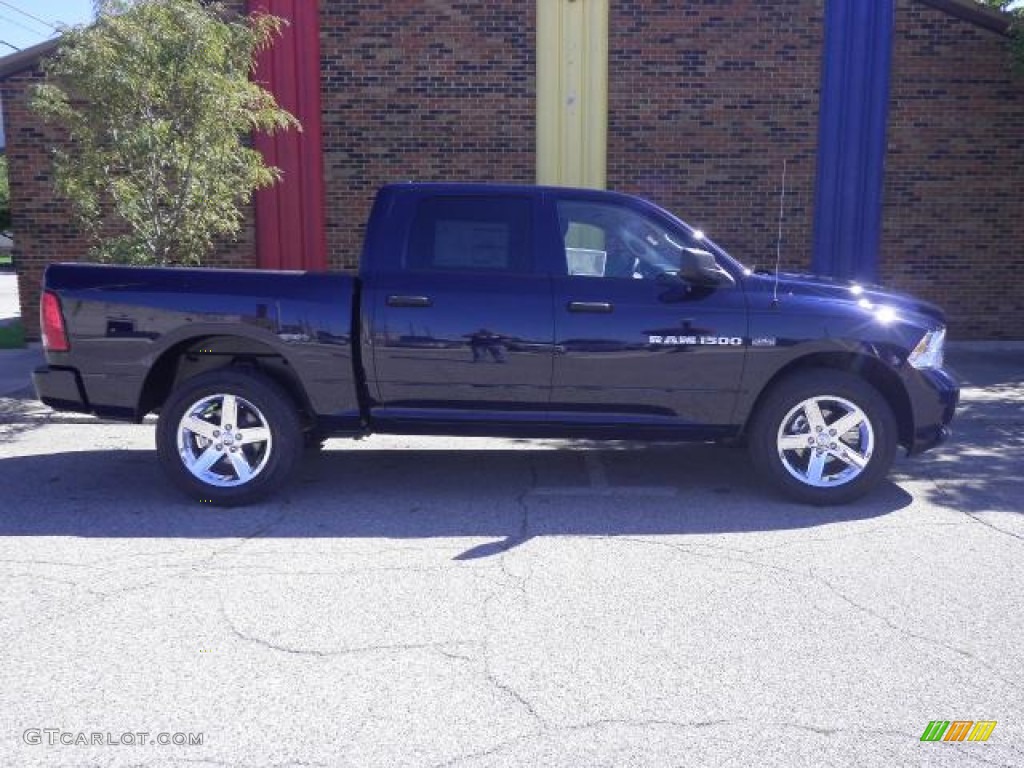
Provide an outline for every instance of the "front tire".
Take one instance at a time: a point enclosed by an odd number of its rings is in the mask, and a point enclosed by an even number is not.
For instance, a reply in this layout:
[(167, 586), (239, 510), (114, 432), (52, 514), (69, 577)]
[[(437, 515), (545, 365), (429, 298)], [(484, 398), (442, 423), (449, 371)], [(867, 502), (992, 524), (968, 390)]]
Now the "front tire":
[(251, 503), (267, 496), (285, 484), (290, 477), (302, 452), (303, 437), (300, 419), (294, 402), (274, 381), (253, 372), (224, 369), (208, 372), (188, 380), (171, 394), (161, 411), (156, 433), (157, 450), (161, 465), (173, 483), (191, 497), (201, 502), (219, 506), (233, 506)]
[(751, 457), (759, 473), (772, 485), (796, 501), (820, 506), (844, 504), (859, 498), (879, 485), (891, 467), (898, 443), (896, 419), (884, 397), (866, 381), (850, 373), (832, 370), (818, 370), (791, 375), (777, 383), (762, 402), (750, 425), (748, 445)]

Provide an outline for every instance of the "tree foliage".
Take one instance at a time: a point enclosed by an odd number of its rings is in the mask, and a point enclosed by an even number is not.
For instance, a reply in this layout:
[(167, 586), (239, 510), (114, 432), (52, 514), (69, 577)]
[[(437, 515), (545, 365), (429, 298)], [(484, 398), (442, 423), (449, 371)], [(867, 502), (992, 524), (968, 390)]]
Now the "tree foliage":
[(71, 202), (78, 221), (92, 241), (92, 255), (99, 260), (141, 264), (200, 264), (218, 238), (237, 236), (253, 191), (274, 184), (281, 176), (246, 141), (253, 131), (271, 132), (300, 127), (294, 117), (279, 107), (271, 94), (251, 80), (256, 54), (271, 45), (284, 21), (270, 15), (237, 16), (218, 3), (201, 3), (194, 0), (103, 0), (95, 25), (66, 31), (56, 55), (45, 64), (46, 77), (33, 96), (33, 106), (42, 117), (65, 132), (69, 139), (53, 150), (56, 191)]
[(1010, 33), (1011, 37), (1010, 47), (1013, 63), (1018, 72), (1024, 73), (1024, 4), (1019, 0), (976, 0), (981, 4), (1009, 14), (1013, 17)]

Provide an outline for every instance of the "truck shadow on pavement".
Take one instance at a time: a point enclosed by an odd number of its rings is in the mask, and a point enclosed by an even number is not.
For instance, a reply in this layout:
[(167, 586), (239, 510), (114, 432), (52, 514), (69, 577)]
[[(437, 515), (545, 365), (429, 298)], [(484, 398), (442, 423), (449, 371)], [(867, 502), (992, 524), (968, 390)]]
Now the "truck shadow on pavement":
[[(966, 402), (959, 408), (952, 439), (938, 450), (917, 457), (905, 466), (916, 474), (930, 478), (933, 484), (925, 490), (927, 500), (967, 513), (994, 511), (1024, 513), (1024, 418), (1024, 399), (1012, 407), (1002, 398), (983, 401), (975, 400)], [(999, 395), (999, 390), (986, 390), (995, 397)]]
[(511, 450), (398, 450), (367, 447), (332, 449), (352, 444), (333, 440), (326, 451), (309, 459), (294, 483), (268, 502), (243, 508), (219, 509), (185, 499), (164, 478), (152, 451), (107, 449), (9, 458), (0, 462), (0, 536), (65, 536), (122, 538), (377, 538), (394, 539), (485, 538), (499, 542), (481, 545), (473, 541), (458, 560), (494, 555), (539, 536), (653, 536), (799, 529), (882, 516), (908, 506), (914, 499), (905, 491), (889, 481), (860, 503), (834, 508), (805, 507), (781, 499), (756, 480), (745, 453), (722, 446), (651, 446), (622, 450), (525, 447)]
[(13, 395), (0, 398), (0, 442), (10, 440), (22, 434), (42, 427), (60, 418), (57, 414), (30, 396), (27, 391), (23, 390)]
[(953, 362), (963, 387), (962, 398), (953, 423), (953, 435), (949, 442), (906, 463), (902, 468), (915, 476), (929, 478), (932, 482), (924, 491), (925, 500), (969, 514), (988, 512), (1024, 512), (1024, 404), (1024, 351), (1004, 351), (997, 356), (987, 353), (956, 350)]

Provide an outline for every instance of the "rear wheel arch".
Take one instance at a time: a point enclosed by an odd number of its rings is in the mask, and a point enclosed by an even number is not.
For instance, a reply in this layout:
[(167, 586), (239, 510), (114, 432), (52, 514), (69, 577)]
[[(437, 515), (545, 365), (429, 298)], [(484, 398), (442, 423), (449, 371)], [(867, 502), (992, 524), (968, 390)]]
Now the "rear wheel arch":
[(175, 390), (190, 379), (214, 370), (229, 368), (256, 370), (262, 375), (274, 381), (292, 400), (307, 422), (314, 420), (314, 411), (300, 378), (286, 357), (268, 343), (242, 336), (224, 335), (203, 335), (181, 340), (165, 350), (151, 367), (141, 390), (137, 412), (140, 419), (152, 411), (160, 409)]

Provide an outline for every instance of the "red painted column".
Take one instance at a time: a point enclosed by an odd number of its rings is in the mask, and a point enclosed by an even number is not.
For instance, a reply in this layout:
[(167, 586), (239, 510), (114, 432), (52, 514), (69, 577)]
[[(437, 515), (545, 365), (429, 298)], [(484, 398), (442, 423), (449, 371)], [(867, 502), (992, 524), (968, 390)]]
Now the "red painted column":
[(249, 12), (266, 12), (289, 21), (271, 48), (260, 55), (255, 79), (273, 92), (279, 104), (293, 114), (302, 124), (302, 132), (291, 130), (274, 135), (258, 134), (254, 135), (254, 146), (262, 152), (268, 163), (281, 169), (284, 178), (278, 184), (256, 193), (255, 202), (257, 261), (262, 269), (324, 270), (328, 266), (325, 226), (325, 194), (323, 170), (319, 24), (318, 3), (307, 0), (249, 0)]

